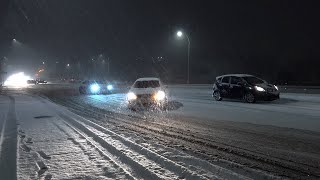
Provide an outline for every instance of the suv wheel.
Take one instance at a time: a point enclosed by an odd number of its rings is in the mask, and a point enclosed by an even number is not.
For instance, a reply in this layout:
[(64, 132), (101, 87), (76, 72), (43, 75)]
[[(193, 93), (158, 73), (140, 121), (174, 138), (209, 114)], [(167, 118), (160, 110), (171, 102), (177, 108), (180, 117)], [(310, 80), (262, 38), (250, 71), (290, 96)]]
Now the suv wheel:
[(255, 98), (254, 94), (250, 92), (249, 92), (245, 94), (244, 98), (245, 102), (250, 103), (254, 103), (256, 101)]
[(215, 91), (213, 94), (213, 98), (214, 97), (216, 101), (221, 101), (222, 99), (219, 91)]

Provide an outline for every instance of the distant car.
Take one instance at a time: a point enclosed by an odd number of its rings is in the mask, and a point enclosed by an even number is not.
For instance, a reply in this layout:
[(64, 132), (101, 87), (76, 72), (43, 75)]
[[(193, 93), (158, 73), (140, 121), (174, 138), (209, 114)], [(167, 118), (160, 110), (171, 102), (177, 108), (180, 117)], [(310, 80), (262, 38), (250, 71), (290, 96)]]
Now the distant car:
[(165, 90), (165, 88), (159, 78), (155, 78), (151, 77), (152, 78), (141, 78), (137, 79), (131, 87), (127, 95), (128, 104), (128, 108), (132, 110), (133, 110), (138, 106), (149, 107), (153, 106), (163, 108), (165, 108), (167, 104), (168, 100), (168, 95)]
[(36, 84), (47, 84), (47, 81), (46, 81), (42, 79), (36, 79), (35, 82), (36, 80)]
[(216, 77), (216, 81), (213, 86), (213, 91), (212, 95), (217, 101), (221, 101), (223, 98), (227, 98), (242, 99), (246, 102), (253, 103), (258, 100), (270, 101), (274, 100), (279, 99), (280, 93), (277, 86), (272, 84), (267, 83), (266, 81), (252, 75), (244, 74), (230, 74)]
[(79, 89), (80, 94), (105, 94), (112, 93), (114, 89), (113, 85), (110, 84), (103, 81), (85, 80), (87, 81), (83, 81), (80, 86)]
[(36, 84), (37, 83), (36, 80), (27, 80), (27, 84)]

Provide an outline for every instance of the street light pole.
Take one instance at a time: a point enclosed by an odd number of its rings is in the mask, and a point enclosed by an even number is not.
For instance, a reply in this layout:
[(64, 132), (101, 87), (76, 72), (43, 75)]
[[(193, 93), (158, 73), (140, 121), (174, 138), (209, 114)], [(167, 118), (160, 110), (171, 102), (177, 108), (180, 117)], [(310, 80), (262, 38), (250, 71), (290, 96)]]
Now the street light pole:
[(188, 42), (188, 62), (187, 69), (188, 67), (187, 72), (187, 84), (191, 83), (190, 82), (190, 40), (188, 36), (186, 35)]
[[(186, 36), (188, 43), (187, 59), (187, 84), (191, 83), (190, 82), (190, 40), (187, 34), (183, 34)], [(180, 31), (178, 31), (177, 34), (178, 37), (182, 37), (183, 33)]]

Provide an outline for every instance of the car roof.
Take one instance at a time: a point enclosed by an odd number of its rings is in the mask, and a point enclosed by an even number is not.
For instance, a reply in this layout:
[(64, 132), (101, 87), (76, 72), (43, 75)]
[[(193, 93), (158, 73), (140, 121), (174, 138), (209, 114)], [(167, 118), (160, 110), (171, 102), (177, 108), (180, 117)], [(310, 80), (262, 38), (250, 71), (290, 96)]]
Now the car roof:
[(145, 78), (140, 78), (135, 81), (160, 81), (160, 79), (155, 77), (143, 77)]
[(226, 74), (224, 75), (218, 76), (215, 78), (222, 78), (220, 77), (230, 76), (243, 77), (251, 77), (255, 75), (245, 74)]

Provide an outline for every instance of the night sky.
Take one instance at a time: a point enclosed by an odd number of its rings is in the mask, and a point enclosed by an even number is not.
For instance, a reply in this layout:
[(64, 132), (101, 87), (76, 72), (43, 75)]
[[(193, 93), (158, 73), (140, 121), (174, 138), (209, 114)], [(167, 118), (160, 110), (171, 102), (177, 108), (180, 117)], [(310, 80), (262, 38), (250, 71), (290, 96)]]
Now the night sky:
[[(319, 23), (320, 15), (319, 7), (316, 1), (241, 1), (237, 0), (231, 1), (186, 1), (148, 0), (144, 1), (128, 0), (103, 0), (99, 1), (77, 0), (58, 1), (54, 0), (34, 0), (30, 1), (16, 0), (12, 1), (2, 0), (0, 4), (0, 57), (7, 57), (9, 62), (13, 67), (20, 63), (20, 68), (37, 68), (43, 60), (48, 64), (54, 64), (57, 60), (61, 65), (66, 63), (86, 65), (91, 59), (101, 54), (111, 60), (111, 76), (123, 80), (131, 80), (140, 76), (159, 76), (167, 82), (185, 82), (187, 65), (187, 39), (179, 39), (175, 36), (176, 30), (181, 30), (188, 34), (191, 42), (190, 61), (191, 83), (211, 83), (217, 75), (232, 73), (251, 73), (273, 82), (282, 83), (286, 82), (295, 83), (320, 84), (320, 27)], [(18, 50), (12, 44), (13, 37), (23, 44), (22, 50)], [(90, 69), (85, 72), (90, 75)]]

